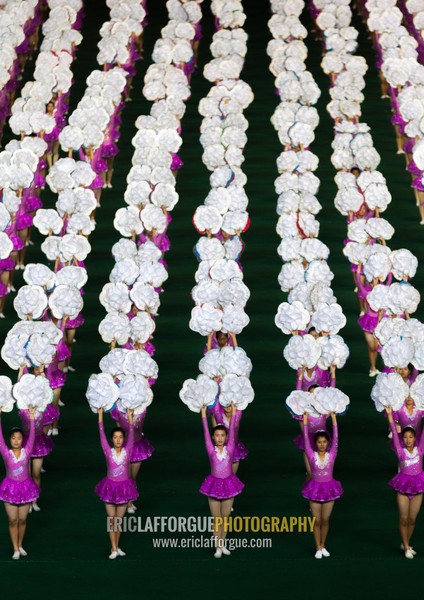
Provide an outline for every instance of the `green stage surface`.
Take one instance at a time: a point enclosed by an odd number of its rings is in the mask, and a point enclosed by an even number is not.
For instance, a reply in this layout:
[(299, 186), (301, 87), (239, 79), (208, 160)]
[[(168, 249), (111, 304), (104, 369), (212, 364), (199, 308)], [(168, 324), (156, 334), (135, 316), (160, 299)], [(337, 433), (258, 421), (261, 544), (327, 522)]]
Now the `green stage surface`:
[[(419, 586), (424, 552), (424, 523), (418, 520), (414, 541), (419, 554), (414, 561), (405, 560), (400, 552), (395, 495), (386, 483), (396, 472), (396, 460), (388, 445), (385, 420), (373, 407), (365, 341), (357, 324), (358, 308), (347, 261), (341, 251), (347, 223), (334, 207), (335, 172), (331, 164), (332, 123), (325, 109), (328, 99), (328, 79), (320, 70), (321, 46), (310, 33), (308, 66), (323, 92), (318, 107), (321, 119), (312, 148), (319, 156), (321, 240), (331, 248), (330, 265), (335, 274), (333, 289), (349, 320), (342, 333), (351, 351), (349, 362), (337, 378), (338, 386), (351, 397), (351, 408), (340, 421), (340, 449), (335, 472), (346, 494), (335, 504), (327, 546), (332, 558), (316, 561), (311, 533), (273, 533), (271, 549), (241, 549), (217, 561), (208, 549), (153, 549), (150, 533), (123, 534), (122, 545), (128, 557), (110, 561), (104, 509), (92, 489), (105, 472), (104, 458), (99, 445), (96, 420), (85, 399), (87, 380), (107, 350), (96, 330), (105, 313), (97, 298), (114, 264), (109, 250), (119, 236), (112, 226), (115, 210), (124, 205), (125, 178), (130, 166), (135, 118), (148, 112), (150, 105), (141, 97), (141, 86), (154, 43), (167, 19), (164, 0), (149, 0), (144, 59), (139, 63), (131, 102), (126, 105), (112, 190), (105, 190), (96, 216), (97, 228), (90, 238), (93, 250), (87, 261), (89, 279), (84, 298), (86, 323), (78, 333), (73, 362), (75, 368), (63, 392), (62, 428), (53, 453), (45, 462), (46, 473), (42, 480), (41, 512), (30, 515), (25, 543), (29, 557), (13, 562), (5, 517), (0, 522), (0, 583), (5, 597), (90, 598), (195, 598), (280, 596), (317, 597), (395, 597), (407, 581)], [(265, 48), (271, 36), (266, 24), (270, 13), (267, 0), (245, 1), (249, 49), (242, 77), (252, 86), (256, 99), (246, 112), (250, 124), (245, 157), (251, 226), (243, 238), (247, 246), (242, 258), (246, 282), (252, 293), (246, 309), (251, 321), (238, 340), (253, 361), (252, 383), (257, 396), (243, 418), (241, 436), (251, 453), (238, 472), (246, 487), (235, 503), (234, 515), (309, 516), (308, 507), (300, 492), (304, 477), (303, 458), (292, 442), (299, 429), (284, 407), (284, 399), (294, 387), (295, 376), (282, 357), (287, 338), (273, 325), (278, 304), (285, 299), (276, 280), (282, 263), (277, 254), (275, 161), (282, 148), (269, 120), (278, 102)], [(207, 501), (197, 490), (208, 469), (199, 416), (190, 412), (177, 395), (184, 379), (198, 375), (198, 363), (203, 353), (204, 339), (187, 328), (193, 303), (189, 297), (197, 262), (191, 250), (199, 237), (191, 224), (192, 214), (208, 192), (208, 173), (200, 158), (198, 101), (210, 88), (202, 76), (202, 67), (210, 58), (208, 49), (214, 27), (207, 0), (204, 4), (204, 36), (200, 44), (199, 66), (192, 80), (192, 93), (183, 122), (182, 168), (176, 185), (181, 199), (173, 211), (169, 234), (172, 247), (166, 258), (169, 268), (154, 340), (160, 372), (144, 429), (157, 451), (142, 467), (139, 479), (141, 498), (138, 516), (209, 515)], [(384, 216), (397, 228), (391, 248), (408, 247), (423, 262), (422, 233), (403, 156), (397, 156), (388, 100), (381, 100), (371, 45), (360, 20), (354, 19), (360, 31), (360, 49), (369, 63), (362, 119), (370, 124), (375, 144), (382, 157), (381, 168), (394, 198)], [(98, 30), (108, 14), (101, 0), (87, 2), (83, 44), (78, 51), (72, 107), (78, 102), (97, 53)], [(10, 296), (0, 330), (2, 339), (15, 319)], [(39, 249), (41, 238), (33, 233), (35, 245), (29, 248), (27, 262), (44, 261)], [(422, 263), (414, 283), (419, 290), (424, 286), (424, 267)], [(17, 420), (15, 415), (4, 417), (4, 427)], [(53, 198), (46, 192), (45, 206), (52, 206)], [(16, 284), (22, 285), (22, 272), (16, 273)], [(26, 77), (30, 77), (33, 64), (27, 65)], [(423, 304), (416, 316), (423, 317)]]

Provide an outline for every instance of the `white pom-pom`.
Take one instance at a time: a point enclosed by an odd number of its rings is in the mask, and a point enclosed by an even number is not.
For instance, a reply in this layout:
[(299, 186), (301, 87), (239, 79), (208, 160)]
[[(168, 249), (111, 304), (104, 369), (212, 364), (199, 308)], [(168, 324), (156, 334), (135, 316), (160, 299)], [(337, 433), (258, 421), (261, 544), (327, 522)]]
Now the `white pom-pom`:
[(424, 372), (418, 376), (414, 382), (410, 387), (410, 395), (414, 401), (417, 408), (424, 411)]
[(15, 401), (12, 395), (12, 382), (9, 377), (1, 375), (0, 378), (0, 406), (1, 412), (10, 412), (12, 409)]
[(179, 393), (179, 397), (188, 407), (191, 411), (199, 413), (203, 406), (211, 406), (216, 400), (219, 390), (218, 383), (211, 379), (206, 375), (199, 375), (197, 380), (189, 379), (185, 381), (182, 388)]
[(153, 333), (155, 329), (155, 323), (151, 316), (148, 313), (140, 312), (130, 321), (131, 338), (135, 343), (139, 343), (144, 344), (149, 340)]
[(99, 365), (100, 368), (103, 373), (108, 373), (114, 377), (118, 377), (124, 374), (124, 361), (126, 356), (130, 351), (130, 350), (119, 348), (115, 348), (110, 350), (108, 354), (101, 359)]
[(76, 287), (62, 284), (57, 286), (49, 297), (49, 305), (54, 317), (58, 319), (68, 318), (72, 320), (76, 318), (82, 309), (83, 305), (83, 302), (80, 291)]
[(321, 354), (318, 363), (318, 367), (325, 370), (334, 365), (338, 368), (342, 368), (344, 366), (349, 355), (349, 348), (340, 335), (331, 335), (318, 338), (317, 340), (321, 347)]
[(48, 299), (44, 290), (41, 286), (35, 285), (25, 285), (20, 288), (13, 304), (19, 318), (24, 320), (27, 319), (40, 319), (48, 305)]
[(286, 406), (291, 413), (296, 416), (301, 416), (307, 413), (314, 418), (319, 417), (319, 414), (312, 404), (313, 394), (305, 391), (297, 390), (293, 390), (290, 394), (286, 399)]
[(398, 373), (384, 373), (377, 376), (377, 380), (372, 389), (371, 393), (371, 397), (375, 404), (377, 411), (382, 412), (385, 407), (391, 407), (395, 411), (399, 410), (402, 406), (409, 393), (409, 387)]
[(301, 331), (306, 330), (310, 320), (310, 313), (304, 307), (302, 303), (298, 301), (295, 301), (290, 304), (286, 302), (282, 303), (279, 305), (277, 314), (275, 318), (275, 325), (281, 329), (283, 333), (288, 334), (299, 330)]
[(115, 341), (119, 344), (122, 345), (126, 344), (130, 336), (130, 321), (126, 314), (110, 313), (100, 323), (98, 329), (103, 341), (109, 344)]
[(382, 346), (382, 356), (384, 363), (387, 367), (392, 367), (405, 368), (413, 360), (414, 354), (414, 345), (411, 339), (398, 336), (393, 336)]
[(43, 413), (47, 407), (53, 400), (53, 391), (50, 387), (49, 380), (43, 376), (36, 376), (32, 374), (24, 374), (18, 382), (12, 387), (12, 396), (16, 399), (17, 407), (22, 410), (27, 410), (30, 408), (34, 408)]
[(234, 374), (229, 374), (224, 376), (220, 387), (219, 401), (222, 406), (229, 407), (232, 403), (240, 410), (244, 410), (250, 402), (252, 402), (254, 398), (254, 391), (248, 378), (241, 376), (240, 377)]
[(97, 413), (99, 408), (102, 408), (107, 411), (111, 409), (116, 402), (119, 396), (119, 388), (115, 383), (113, 377), (109, 373), (91, 374), (88, 383), (88, 387), (86, 393), (86, 397), (93, 412)]
[(312, 368), (317, 365), (321, 352), (321, 347), (312, 335), (308, 334), (303, 336), (298, 335), (292, 336), (284, 350), (284, 356), (291, 368), (298, 369), (303, 367)]
[(325, 332), (334, 335), (338, 333), (346, 324), (346, 318), (343, 313), (342, 308), (339, 304), (334, 303), (329, 305), (323, 304), (318, 306), (314, 314), (312, 315), (311, 324), (315, 328), (318, 333)]
[(332, 387), (319, 387), (314, 390), (312, 404), (319, 414), (324, 415), (328, 414), (332, 412), (338, 414), (343, 414), (345, 413), (350, 402), (349, 397), (340, 390)]
[(151, 378), (156, 379), (158, 376), (158, 365), (145, 350), (140, 349), (130, 351), (126, 354), (123, 365), (125, 374), (141, 375), (146, 378)]

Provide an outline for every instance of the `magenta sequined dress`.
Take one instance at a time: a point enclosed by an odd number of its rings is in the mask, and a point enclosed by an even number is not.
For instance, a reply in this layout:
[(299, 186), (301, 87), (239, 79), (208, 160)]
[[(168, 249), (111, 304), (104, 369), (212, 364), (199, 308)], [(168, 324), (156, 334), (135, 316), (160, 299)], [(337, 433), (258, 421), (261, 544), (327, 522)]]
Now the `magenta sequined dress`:
[[(134, 442), (132, 452), (130, 458), (131, 463), (139, 462), (148, 459), (153, 454), (154, 449), (148, 439), (144, 436), (142, 432), (147, 411), (146, 410), (137, 415), (134, 415), (133, 430), (134, 428)], [(126, 414), (122, 412), (115, 407), (110, 413), (111, 417), (118, 422), (120, 427), (125, 431), (126, 439), (129, 437), (130, 426)]]
[[(54, 444), (52, 439), (44, 433), (43, 429), (44, 425), (44, 414), (37, 411), (35, 414), (34, 422), (35, 430), (35, 438), (31, 456), (31, 458), (41, 458), (49, 455), (52, 451)], [(21, 420), (24, 433), (24, 440), (28, 437), (30, 430), (30, 426), (31, 422), (29, 412), (28, 410), (19, 410), (18, 413)]]
[[(243, 460), (247, 457), (248, 451), (246, 447), (240, 440), (238, 436), (239, 428), (242, 415), (242, 411), (237, 410), (236, 416), (230, 418), (236, 420), (234, 433), (235, 439), (235, 445), (233, 459), (233, 463)], [(228, 420), (223, 406), (217, 402), (209, 411), (210, 413), (215, 419), (217, 425), (221, 424), (225, 426), (228, 432), (230, 426), (230, 422)]]
[[(329, 414), (325, 415), (320, 415), (319, 417), (315, 417), (309, 416), (308, 421), (308, 434), (311, 447), (315, 444), (314, 438), (317, 431), (325, 431), (329, 435), (330, 439), (328, 449), (331, 447), (332, 437), (326, 427), (326, 421), (330, 415)], [(298, 449), (305, 452), (305, 449), (303, 431), (293, 440)], [(295, 419), (299, 421), (303, 421), (303, 416), (295, 417), (297, 416), (292, 415)]]
[(99, 429), (101, 445), (106, 458), (107, 468), (107, 476), (100, 481), (95, 487), (95, 492), (102, 501), (110, 504), (121, 505), (137, 499), (139, 495), (135, 482), (131, 478), (129, 474), (130, 457), (132, 453), (134, 440), (134, 430), (130, 425), (128, 439), (125, 448), (122, 448), (118, 456), (115, 449), (110, 447), (105, 435), (103, 423), (99, 422)]
[[(397, 411), (393, 411), (393, 417), (394, 421), (400, 425), (401, 429), (403, 429), (408, 426), (413, 428), (415, 430), (416, 438), (416, 444), (419, 444), (421, 438), (421, 434), (422, 420), (424, 416), (424, 411), (419, 409), (414, 405), (412, 413), (410, 414), (405, 404)], [(403, 442), (401, 438), (401, 434), (397, 434), (400, 442), (401, 446), (403, 446)], [(392, 449), (395, 450), (393, 442), (393, 439), (391, 439), (393, 445)]]
[(21, 449), (19, 458), (16, 457), (12, 450), (7, 447), (4, 440), (2, 431), (0, 425), (0, 453), (4, 460), (6, 471), (6, 476), (0, 484), (0, 501), (18, 505), (26, 504), (37, 500), (40, 493), (40, 489), (30, 476), (29, 468), (33, 445), (34, 445), (35, 433), (34, 421), (31, 421), (28, 438)]
[(304, 425), (303, 434), (304, 438), (305, 452), (309, 462), (311, 470), (311, 479), (305, 482), (302, 489), (302, 496), (313, 502), (329, 502), (338, 499), (343, 493), (343, 489), (339, 481), (333, 479), (333, 472), (335, 460), (337, 455), (338, 441), (338, 431), (337, 424), (333, 424), (333, 440), (331, 449), (326, 451), (325, 456), (322, 462), (317, 451), (313, 451), (309, 438), (308, 431), (308, 425)]
[(412, 454), (405, 448), (401, 446), (394, 422), (392, 421), (390, 426), (393, 436), (393, 442), (399, 463), (399, 472), (387, 483), (390, 487), (399, 493), (407, 495), (410, 500), (416, 495), (424, 492), (424, 473), (422, 467), (422, 462), (424, 450), (424, 436), (421, 436), (420, 443), (414, 447)]
[(201, 486), (199, 491), (206, 496), (221, 500), (229, 499), (241, 493), (245, 485), (232, 472), (232, 466), (235, 444), (235, 427), (236, 423), (235, 419), (231, 419), (227, 443), (221, 453), (213, 443), (210, 434), (206, 416), (202, 420), (204, 434), (205, 444), (211, 467), (211, 474), (206, 477)]

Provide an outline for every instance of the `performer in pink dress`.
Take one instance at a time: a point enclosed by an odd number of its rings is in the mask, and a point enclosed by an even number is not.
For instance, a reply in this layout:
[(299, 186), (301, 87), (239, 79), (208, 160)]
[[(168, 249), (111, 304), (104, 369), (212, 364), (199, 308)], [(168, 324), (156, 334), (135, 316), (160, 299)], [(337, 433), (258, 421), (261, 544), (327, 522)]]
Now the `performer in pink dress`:
[(418, 446), (415, 431), (411, 426), (405, 427), (402, 431), (403, 448), (400, 442), (396, 429), (391, 408), (389, 406), (386, 410), (390, 427), (393, 434), (393, 441), (399, 464), (399, 472), (387, 484), (397, 492), (397, 501), (399, 513), (399, 526), (402, 543), (401, 548), (405, 553), (405, 558), (413, 559), (416, 553), (410, 545), (410, 541), (415, 527), (415, 522), (421, 507), (424, 489), (424, 474), (422, 466), (422, 462), (424, 451), (424, 436), (421, 436)]
[(32, 502), (36, 501), (40, 493), (40, 489), (33, 480), (30, 475), (29, 465), (34, 444), (35, 434), (34, 418), (35, 409), (29, 410), (30, 418), (30, 426), (29, 435), (24, 444), (24, 435), (22, 430), (18, 428), (11, 429), (10, 440), (11, 449), (8, 448), (4, 440), (0, 422), (0, 453), (4, 461), (6, 469), (6, 476), (0, 484), (0, 500), (4, 502), (9, 524), (9, 532), (14, 550), (13, 559), (17, 560), (22, 556), (26, 556), (27, 552), (22, 548), (26, 527), (26, 519)]
[[(242, 492), (244, 485), (232, 471), (232, 465), (235, 446), (236, 408), (232, 404), (232, 416), (227, 440), (227, 429), (222, 425), (217, 425), (213, 430), (212, 439), (209, 431), (206, 413), (206, 406), (202, 407), (201, 413), (205, 444), (211, 467), (211, 474), (206, 477), (201, 486), (199, 491), (208, 497), (210, 510), (212, 517), (228, 517), (231, 513), (234, 497)], [(226, 532), (222, 526), (216, 527), (217, 540), (215, 558), (221, 558), (222, 554), (229, 555), (230, 551), (225, 546)]]
[[(147, 410), (144, 410), (143, 412), (134, 416), (133, 420), (134, 440), (133, 449), (130, 458), (130, 474), (135, 483), (141, 466), (141, 462), (149, 458), (153, 454), (154, 449), (149, 440), (143, 435), (143, 428)], [(130, 432), (130, 426), (127, 415), (115, 407), (110, 413), (111, 417), (116, 421), (117, 426), (123, 429), (127, 440)], [(128, 513), (132, 514), (138, 509), (131, 500), (128, 504)]]
[[(240, 460), (244, 460), (248, 456), (248, 451), (245, 445), (241, 441), (238, 436), (241, 418), (242, 418), (242, 411), (238, 410), (234, 418), (236, 420), (235, 427), (235, 444), (232, 467), (232, 473), (237, 474)], [(232, 407), (224, 407), (217, 401), (209, 410), (212, 420), (212, 426), (223, 425), (228, 432), (232, 418)]]
[(329, 450), (329, 435), (324, 431), (317, 431), (315, 435), (315, 444), (316, 450), (314, 451), (311, 445), (308, 433), (308, 414), (305, 412), (303, 422), (303, 431), (305, 450), (311, 469), (311, 478), (304, 483), (302, 490), (302, 495), (309, 500), (311, 512), (315, 520), (313, 533), (316, 545), (315, 558), (329, 557), (330, 553), (326, 550), (325, 545), (329, 527), (329, 521), (335, 501), (343, 494), (343, 489), (340, 483), (333, 478), (333, 472), (338, 446), (338, 428), (335, 414), (331, 413), (333, 432), (333, 441)]
[(134, 442), (133, 411), (128, 411), (127, 415), (129, 426), (129, 434), (125, 445), (125, 431), (119, 427), (112, 430), (111, 437), (113, 447), (111, 448), (106, 438), (103, 422), (103, 409), (98, 409), (98, 421), (101, 446), (106, 458), (107, 468), (107, 476), (100, 481), (95, 487), (95, 491), (99, 498), (105, 503), (106, 513), (109, 518), (108, 522), (109, 534), (112, 548), (109, 558), (115, 559), (126, 554), (119, 547), (120, 530), (119, 523), (115, 518), (123, 518), (129, 502), (138, 499), (138, 491), (135, 483), (130, 474), (130, 460), (133, 450)]

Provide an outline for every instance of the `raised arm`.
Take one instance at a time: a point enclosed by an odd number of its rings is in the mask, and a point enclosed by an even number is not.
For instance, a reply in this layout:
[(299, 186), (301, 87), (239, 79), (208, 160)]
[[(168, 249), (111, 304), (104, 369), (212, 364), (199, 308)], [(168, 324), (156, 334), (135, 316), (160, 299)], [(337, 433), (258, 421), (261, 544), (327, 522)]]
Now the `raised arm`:
[(30, 409), (29, 413), (30, 423), (29, 435), (26, 442), (24, 446), (25, 452), (27, 456), (31, 456), (33, 450), (35, 439), (35, 409)]
[(98, 409), (98, 421), (100, 440), (101, 446), (104, 453), (107, 458), (110, 455), (111, 451), (110, 446), (108, 442), (104, 431), (103, 416), (103, 409), (101, 408), (102, 409)]
[(310, 443), (308, 432), (308, 413), (304, 413), (303, 422), (303, 433), (304, 443), (305, 453), (310, 463), (313, 458), (313, 450)]
[(303, 379), (305, 368), (306, 367), (301, 367), (298, 371), (297, 375), (296, 384), (296, 390), (301, 390), (302, 388)]
[(402, 456), (402, 448), (399, 439), (398, 433), (394, 421), (391, 407), (386, 407), (387, 419), (388, 417), (389, 424), (393, 437), (393, 442), (398, 459), (400, 460)]
[(332, 411), (331, 415), (332, 423), (332, 427), (333, 437), (331, 445), (330, 454), (334, 460), (336, 456), (338, 449), (338, 426), (336, 416)]
[(211, 439), (206, 413), (206, 407), (202, 407), (201, 413), (205, 444), (208, 455), (213, 451), (214, 446)]
[[(4, 439), (2, 430), (1, 419), (0, 420), (0, 453), (4, 459), (8, 452), (8, 448), (6, 444)], [(1, 408), (0, 410), (0, 418), (1, 416)]]
[(237, 437), (237, 434), (242, 413), (241, 411), (236, 409), (237, 408), (232, 404), (232, 414), (230, 422), (228, 437), (227, 446), (227, 450), (231, 455), (234, 451), (235, 445)]
[(133, 450), (134, 442), (134, 426), (133, 421), (134, 411), (132, 410), (127, 410), (127, 417), (129, 424), (129, 430), (127, 442), (126, 446), (126, 450), (128, 454), (128, 457), (132, 457), (131, 456)]
[(330, 387), (336, 387), (336, 366), (334, 365), (333, 364), (330, 368)]

